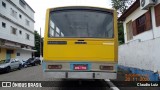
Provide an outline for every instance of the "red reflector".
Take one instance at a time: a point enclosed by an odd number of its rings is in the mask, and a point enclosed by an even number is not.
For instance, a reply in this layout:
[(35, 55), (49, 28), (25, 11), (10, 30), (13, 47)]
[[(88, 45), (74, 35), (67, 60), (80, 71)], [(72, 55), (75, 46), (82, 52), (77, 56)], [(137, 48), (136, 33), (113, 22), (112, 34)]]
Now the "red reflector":
[(48, 65), (48, 69), (62, 69), (62, 65)]
[(112, 66), (105, 66), (101, 65), (100, 68), (102, 70), (114, 70), (114, 67)]

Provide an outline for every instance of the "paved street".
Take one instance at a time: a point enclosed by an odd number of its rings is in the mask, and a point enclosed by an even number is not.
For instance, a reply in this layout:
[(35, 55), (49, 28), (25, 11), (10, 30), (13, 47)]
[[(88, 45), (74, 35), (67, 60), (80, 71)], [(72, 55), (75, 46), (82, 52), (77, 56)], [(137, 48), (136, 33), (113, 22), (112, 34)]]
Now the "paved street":
[[(0, 81), (60, 81), (62, 85), (63, 84), (67, 84), (63, 82), (66, 82), (66, 80), (55, 79), (47, 79), (43, 78), (42, 71), (42, 70), (41, 66), (32, 66), (34, 67), (23, 68), (25, 69), (13, 71), (9, 73), (0, 74)], [(86, 90), (108, 90), (109, 88), (110, 87), (106, 88), (101, 88), (89, 87), (87, 88), (82, 86), (87, 83), (88, 85), (92, 85), (93, 87), (93, 83), (92, 83), (93, 81), (95, 85), (94, 86), (98, 85), (99, 84), (104, 84), (105, 82), (101, 80), (92, 81), (88, 81), (86, 80), (85, 81), (81, 81), (81, 83), (77, 83), (80, 85), (75, 85), (80, 87), (67, 87), (69, 88), (60, 87), (44, 88), (45, 87), (41, 88), (0, 88), (0, 90), (29, 90), (27, 89), (32, 90), (83, 90), (81, 89)], [(68, 81), (67, 79), (67, 81), (71, 83), (76, 82), (74, 81), (76, 80), (72, 80)], [(77, 79), (76, 81), (79, 82)]]
[(38, 81), (45, 80), (42, 75), (42, 73), (41, 66), (32, 66), (34, 67), (30, 67), (19, 70), (16, 70), (9, 73), (5, 73), (0, 75), (0, 81)]
[[(0, 90), (109, 90), (109, 86), (104, 88), (104, 87), (102, 88), (94, 88), (99, 85), (103, 85), (105, 86), (106, 84), (106, 82), (102, 80), (95, 80), (87, 81), (89, 80), (84, 80), (80, 82), (78, 81), (80, 80), (68, 80), (54, 79), (48, 78), (50, 79), (45, 79), (42, 74), (43, 73), (42, 71), (42, 67), (40, 66), (35, 66), (31, 67), (25, 68), (21, 70), (16, 70), (9, 73), (0, 74), (0, 81), (59, 81), (60, 83), (60, 85), (59, 86), (66, 84), (66, 81), (68, 82), (67, 84), (73, 84), (77, 86), (73, 87), (66, 87), (68, 88), (61, 87), (51, 87), (43, 88), (45, 87), (39, 88), (0, 88)], [(124, 88), (120, 88), (120, 90), (159, 90), (159, 88), (151, 88), (153, 87), (147, 88), (149, 87), (145, 88), (141, 88), (135, 87), (136, 88), (126, 87), (122, 87)], [(86, 86), (87, 83), (87, 86), (92, 86), (90, 87), (83, 87)]]

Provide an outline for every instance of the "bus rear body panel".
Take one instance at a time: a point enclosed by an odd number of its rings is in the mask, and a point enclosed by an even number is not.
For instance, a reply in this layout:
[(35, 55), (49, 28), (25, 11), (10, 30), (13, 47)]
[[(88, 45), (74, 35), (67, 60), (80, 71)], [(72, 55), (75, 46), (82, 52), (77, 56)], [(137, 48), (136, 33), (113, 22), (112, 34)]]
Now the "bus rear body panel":
[(117, 27), (116, 14), (114, 10), (110, 10), (106, 13), (105, 14), (105, 9), (102, 10), (97, 8), (79, 7), (73, 7), (67, 8), (67, 9), (64, 7), (57, 10), (58, 9), (49, 9), (47, 10), (46, 21), (46, 27), (44, 39), (43, 64), (43, 69), (45, 78), (46, 77), (54, 78), (83, 79), (116, 79), (117, 75), (117, 62), (118, 52), (117, 47), (118, 49), (117, 36)]
[[(53, 60), (68, 61), (72, 61), (72, 60), (76, 62), (78, 61), (79, 63), (79, 61), (83, 62), (87, 60), (88, 61), (105, 61), (114, 62), (115, 58), (113, 57), (115, 57), (114, 50), (114, 44), (113, 40), (109, 41), (105, 40), (107, 41), (90, 41), (86, 40), (82, 42), (80, 42), (77, 40), (63, 40), (62, 38), (62, 40), (67, 42), (67, 44), (63, 45), (48, 44), (47, 48), (46, 49), (47, 52), (45, 54), (45, 56), (44, 54), (46, 60), (50, 60), (55, 61)], [(57, 41), (55, 40), (48, 40), (51, 41)], [(82, 43), (87, 43), (85, 44), (81, 44)], [(80, 43), (80, 44), (76, 44), (76, 43)]]

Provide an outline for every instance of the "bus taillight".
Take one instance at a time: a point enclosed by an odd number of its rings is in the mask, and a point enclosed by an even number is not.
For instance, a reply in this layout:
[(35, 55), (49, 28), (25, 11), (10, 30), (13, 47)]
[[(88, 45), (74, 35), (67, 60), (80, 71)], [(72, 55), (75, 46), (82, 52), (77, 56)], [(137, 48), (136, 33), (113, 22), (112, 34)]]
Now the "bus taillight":
[(112, 66), (107, 66), (101, 65), (100, 68), (100, 70), (114, 70), (114, 67)]
[(48, 69), (62, 69), (62, 65), (48, 65)]

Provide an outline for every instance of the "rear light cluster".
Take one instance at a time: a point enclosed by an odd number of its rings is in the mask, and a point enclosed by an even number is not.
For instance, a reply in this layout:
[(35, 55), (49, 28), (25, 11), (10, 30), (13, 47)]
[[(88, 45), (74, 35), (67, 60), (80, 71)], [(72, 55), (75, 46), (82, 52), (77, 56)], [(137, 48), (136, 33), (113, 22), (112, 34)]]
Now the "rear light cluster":
[(62, 69), (62, 65), (48, 65), (48, 69)]
[(114, 66), (109, 66), (101, 65), (100, 68), (100, 70), (114, 70)]

